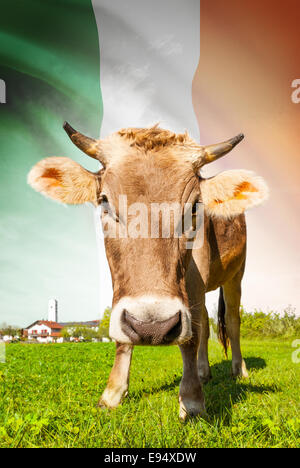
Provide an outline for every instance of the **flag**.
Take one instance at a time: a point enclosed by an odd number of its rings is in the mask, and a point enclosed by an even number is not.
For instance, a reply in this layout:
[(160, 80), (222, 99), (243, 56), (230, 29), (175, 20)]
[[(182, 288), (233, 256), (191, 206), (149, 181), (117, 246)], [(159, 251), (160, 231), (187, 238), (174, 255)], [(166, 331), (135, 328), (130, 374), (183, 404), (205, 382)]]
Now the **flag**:
[[(248, 236), (248, 253), (242, 301), (248, 311), (256, 308), (282, 310), (289, 304), (299, 308), (298, 287), (300, 283), (298, 236), (299, 173), (298, 154), (300, 145), (298, 128), (299, 102), (296, 86), (300, 81), (298, 70), (298, 54), (300, 9), (297, 0), (287, 0), (283, 6), (270, 1), (200, 0), (177, 0), (151, 1), (125, 0), (2, 0), (1, 5), (0, 28), (0, 239), (0, 269), (1, 316), (4, 320), (21, 325), (46, 317), (48, 298), (58, 298), (59, 318), (65, 321), (98, 319), (112, 300), (112, 287), (103, 242), (98, 236), (100, 219), (92, 206), (62, 206), (42, 197), (26, 185), (27, 173), (36, 162), (48, 156), (68, 156), (93, 172), (99, 169), (99, 164), (79, 151), (68, 139), (62, 128), (65, 120), (81, 132), (93, 137), (104, 137), (122, 127), (140, 127), (159, 122), (161, 126), (176, 132), (188, 131), (198, 142), (209, 144), (227, 139), (241, 132), (245, 133), (245, 139), (238, 149), (204, 169), (203, 176), (208, 177), (227, 169), (242, 168), (252, 170), (265, 178), (271, 188), (271, 197), (267, 204), (247, 214)], [(207, 299), (210, 311), (218, 299), (211, 292)]]
[(0, 260), (1, 319), (24, 326), (35, 320), (47, 317), (47, 305), (49, 297), (57, 297), (60, 320), (99, 316), (99, 301), (97, 293), (99, 280), (92, 207), (65, 207), (50, 201), (36, 193), (27, 185), (27, 175), (31, 167), (44, 157), (53, 156), (68, 156), (91, 170), (97, 169), (97, 164), (74, 147), (61, 127), (65, 119), (85, 132), (99, 136), (102, 114), (102, 103), (99, 77), (100, 71), (99, 40), (98, 31), (92, 4), (89, 0), (17, 0), (13, 2), (6, 0), (1, 2), (0, 29), (0, 77), (6, 85), (6, 102), (0, 105), (0, 211), (1, 215), (0, 234), (1, 243)]

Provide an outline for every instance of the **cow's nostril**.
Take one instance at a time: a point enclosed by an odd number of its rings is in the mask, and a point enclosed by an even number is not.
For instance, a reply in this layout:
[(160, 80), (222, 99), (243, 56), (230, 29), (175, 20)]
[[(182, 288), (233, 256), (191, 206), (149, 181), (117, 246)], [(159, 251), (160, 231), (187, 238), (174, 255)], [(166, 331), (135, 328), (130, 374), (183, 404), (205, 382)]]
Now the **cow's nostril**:
[(176, 324), (172, 327), (164, 337), (163, 340), (163, 342), (167, 344), (172, 342), (181, 334), (182, 328), (181, 311), (179, 311), (178, 316), (178, 320)]
[(126, 309), (124, 309), (121, 316), (121, 326), (122, 330), (131, 340), (134, 344), (138, 344), (140, 342), (140, 338), (139, 333), (135, 330), (133, 318), (130, 315)]

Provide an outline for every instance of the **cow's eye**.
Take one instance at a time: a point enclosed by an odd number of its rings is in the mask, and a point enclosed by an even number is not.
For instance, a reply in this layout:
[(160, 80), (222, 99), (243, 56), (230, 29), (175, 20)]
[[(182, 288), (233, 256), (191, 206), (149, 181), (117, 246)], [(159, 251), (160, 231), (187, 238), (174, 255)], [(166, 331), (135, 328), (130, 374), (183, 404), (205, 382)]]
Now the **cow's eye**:
[(102, 214), (107, 214), (111, 211), (110, 210), (108, 199), (106, 195), (105, 194), (101, 194), (99, 200), (101, 207)]
[(113, 219), (118, 222), (119, 220), (116, 212), (112, 204), (111, 206), (106, 195), (105, 194), (101, 194), (99, 199), (101, 208), (101, 211), (102, 215), (108, 215)]
[(106, 195), (105, 194), (101, 194), (99, 198), (100, 205), (101, 204), (108, 203), (108, 199)]

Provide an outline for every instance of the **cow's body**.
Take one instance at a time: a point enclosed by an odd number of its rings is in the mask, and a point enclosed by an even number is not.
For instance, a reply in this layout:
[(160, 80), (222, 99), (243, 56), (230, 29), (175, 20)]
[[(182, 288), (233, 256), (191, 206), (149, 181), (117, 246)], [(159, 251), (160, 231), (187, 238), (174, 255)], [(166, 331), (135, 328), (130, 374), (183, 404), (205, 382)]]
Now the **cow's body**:
[[(210, 378), (207, 348), (209, 333), (208, 316), (205, 304), (205, 293), (220, 287), (219, 314), (219, 334), (226, 351), (228, 338), (232, 349), (232, 372), (234, 376), (248, 377), (240, 348), (240, 321), (239, 312), (242, 280), (246, 254), (246, 228), (244, 210), (258, 204), (267, 197), (267, 189), (263, 180), (246, 171), (228, 171), (209, 179), (202, 179), (199, 168), (228, 152), (243, 138), (239, 136), (220, 144), (200, 148), (187, 134), (176, 135), (155, 126), (149, 129), (124, 129), (103, 142), (85, 137), (74, 130), (67, 124), (65, 128), (73, 142), (88, 154), (102, 162), (104, 169), (96, 174), (90, 173), (66, 158), (49, 158), (38, 163), (29, 174), (29, 183), (36, 189), (54, 199), (68, 203), (81, 203), (91, 200), (95, 205), (102, 204), (102, 222), (109, 232), (118, 232), (117, 236), (108, 235), (104, 240), (112, 277), (114, 294), (110, 333), (117, 343), (116, 359), (106, 388), (99, 402), (100, 406), (115, 407), (120, 403), (128, 388), (132, 349), (135, 344), (179, 344), (183, 360), (183, 375), (180, 387), (180, 417), (205, 413), (205, 407), (201, 383)], [(169, 208), (175, 202), (179, 207), (179, 218), (171, 217), (174, 229), (164, 236), (164, 206), (156, 221), (157, 235), (148, 235), (148, 216), (154, 205), (166, 204)], [(146, 226), (144, 234), (137, 237), (123, 235), (132, 219), (134, 211), (122, 212), (119, 199), (124, 195), (131, 209), (138, 201), (147, 212), (141, 223)], [(204, 207), (202, 244), (197, 245), (195, 239), (188, 249), (189, 232), (197, 229), (197, 213), (199, 202)], [(188, 205), (192, 206), (189, 230), (177, 235), (177, 220), (182, 218)]]

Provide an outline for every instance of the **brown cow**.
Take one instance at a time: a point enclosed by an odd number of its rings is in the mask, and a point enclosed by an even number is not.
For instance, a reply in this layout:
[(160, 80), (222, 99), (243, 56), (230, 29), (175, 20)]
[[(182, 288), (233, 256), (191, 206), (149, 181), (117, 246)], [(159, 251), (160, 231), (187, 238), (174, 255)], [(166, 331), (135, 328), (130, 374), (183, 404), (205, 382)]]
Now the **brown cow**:
[[(73, 142), (84, 152), (102, 163), (103, 169), (94, 175), (68, 158), (54, 157), (41, 160), (31, 171), (27, 180), (33, 188), (52, 199), (69, 204), (92, 202), (95, 206), (102, 205), (102, 224), (109, 233), (118, 231), (118, 235), (106, 235), (105, 245), (113, 282), (113, 306), (109, 333), (116, 342), (116, 359), (106, 388), (98, 405), (112, 408), (119, 405), (128, 388), (131, 358), (133, 346), (141, 344), (179, 344), (183, 360), (183, 372), (179, 397), (181, 418), (191, 415), (204, 414), (205, 408), (202, 384), (211, 378), (208, 357), (208, 341), (209, 333), (208, 316), (205, 304), (205, 293), (220, 287), (219, 308), (219, 336), (226, 350), (228, 338), (232, 349), (232, 372), (234, 376), (248, 377), (247, 370), (240, 351), (240, 321), (239, 310), (246, 251), (246, 227), (244, 213), (246, 209), (259, 204), (267, 198), (268, 190), (263, 179), (243, 170), (226, 171), (208, 179), (202, 179), (200, 172), (201, 167), (224, 155), (243, 139), (243, 134), (217, 145), (200, 146), (186, 134), (175, 134), (156, 126), (146, 129), (126, 128), (103, 140), (95, 140), (81, 134), (65, 123), (64, 127)], [(130, 208), (138, 202), (145, 208), (147, 213), (140, 224), (147, 225), (150, 218), (148, 214), (154, 206), (161, 208), (156, 219), (156, 235), (144, 234), (129, 236), (127, 222), (133, 221), (135, 210), (124, 213), (120, 207), (120, 196), (126, 196), (126, 202)], [(180, 208), (179, 219), (183, 217), (185, 206), (192, 206), (191, 223), (188, 229), (177, 235), (177, 220), (173, 214), (169, 236), (162, 235), (165, 221), (163, 215), (166, 207), (175, 205)], [(202, 232), (202, 244), (188, 249), (189, 232)], [(202, 221), (198, 227), (194, 224), (199, 207), (204, 207)]]

